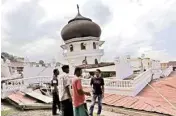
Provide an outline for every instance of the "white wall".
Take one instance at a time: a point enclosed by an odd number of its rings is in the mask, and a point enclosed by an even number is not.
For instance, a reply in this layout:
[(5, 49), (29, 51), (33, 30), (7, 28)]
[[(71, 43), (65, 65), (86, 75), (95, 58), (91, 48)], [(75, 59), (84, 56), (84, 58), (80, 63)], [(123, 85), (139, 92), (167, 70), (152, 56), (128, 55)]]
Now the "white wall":
[(154, 70), (158, 69), (161, 69), (160, 61), (156, 60), (153, 60), (152, 63), (152, 69), (156, 69)]
[(130, 62), (130, 64), (133, 70), (140, 70), (141, 62), (141, 60), (137, 58), (135, 59), (129, 60)]
[[(67, 52), (63, 54), (65, 55), (64, 56), (69, 63), (70, 64), (74, 62), (74, 65), (81, 65), (83, 60), (84, 60), (86, 55), (87, 59), (87, 63), (90, 64), (95, 64), (95, 59), (97, 59), (99, 63), (101, 59), (101, 56), (103, 56), (104, 52), (102, 49), (99, 49), (99, 45), (100, 41), (99, 40), (98, 42), (99, 38), (93, 38), (92, 40), (84, 41), (82, 40), (86, 39), (90, 39), (86, 37), (84, 38), (79, 38), (80, 40), (76, 42), (72, 42), (74, 41), (68, 43), (67, 41), (65, 45), (64, 46), (64, 47)], [(82, 43), (86, 44), (86, 48), (85, 50), (81, 50), (81, 43)], [(73, 47), (73, 51), (71, 53), (70, 49), (70, 45), (74, 46)], [(93, 42), (97, 43), (96, 44), (96, 49), (93, 48)], [(74, 39), (77, 40), (77, 38)]]
[(144, 59), (142, 60), (143, 64), (143, 68), (145, 69), (149, 69), (151, 67), (151, 63), (150, 59)]
[(132, 75), (133, 74), (133, 70), (132, 69), (129, 62), (128, 62), (126, 57), (120, 57), (116, 59), (115, 58), (116, 72), (116, 77), (119, 79), (124, 79)]
[(9, 68), (9, 62), (4, 62), (2, 58), (1, 60), (1, 77), (10, 77), (11, 75)]

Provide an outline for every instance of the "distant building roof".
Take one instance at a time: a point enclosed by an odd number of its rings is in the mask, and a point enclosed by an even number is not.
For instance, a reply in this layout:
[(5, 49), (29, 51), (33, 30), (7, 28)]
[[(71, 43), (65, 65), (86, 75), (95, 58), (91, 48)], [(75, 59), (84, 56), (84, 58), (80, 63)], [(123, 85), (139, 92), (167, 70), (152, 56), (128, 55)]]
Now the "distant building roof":
[(169, 60), (168, 65), (175, 65), (176, 67), (176, 61), (170, 61)]
[(22, 62), (12, 62), (10, 63), (11, 67), (24, 67), (24, 63)]
[(175, 66), (176, 66), (176, 61), (169, 61), (168, 63), (164, 62), (166, 63), (161, 63), (161, 65), (165, 65), (172, 66), (170, 65)]

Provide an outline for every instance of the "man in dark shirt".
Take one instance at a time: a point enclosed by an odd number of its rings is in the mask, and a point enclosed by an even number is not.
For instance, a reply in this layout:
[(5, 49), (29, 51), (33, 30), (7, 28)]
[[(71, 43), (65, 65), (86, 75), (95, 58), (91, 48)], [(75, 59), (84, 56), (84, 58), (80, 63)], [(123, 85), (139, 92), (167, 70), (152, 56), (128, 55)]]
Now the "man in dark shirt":
[(98, 68), (96, 71), (96, 77), (91, 78), (91, 82), (90, 83), (92, 90), (93, 93), (91, 107), (90, 105), (90, 110), (88, 111), (90, 111), (89, 115), (92, 116), (93, 116), (93, 112), (95, 103), (97, 98), (98, 98), (98, 109), (97, 116), (99, 116), (101, 114), (102, 106), (102, 100), (104, 96), (104, 80), (101, 76), (101, 72)]
[(53, 87), (52, 91), (53, 97), (52, 112), (53, 115), (57, 115), (57, 105), (60, 111), (60, 103), (59, 99), (57, 85), (58, 87), (58, 81), (57, 77), (59, 74), (59, 70), (58, 69), (54, 69), (53, 72), (53, 78), (51, 82), (51, 86)]

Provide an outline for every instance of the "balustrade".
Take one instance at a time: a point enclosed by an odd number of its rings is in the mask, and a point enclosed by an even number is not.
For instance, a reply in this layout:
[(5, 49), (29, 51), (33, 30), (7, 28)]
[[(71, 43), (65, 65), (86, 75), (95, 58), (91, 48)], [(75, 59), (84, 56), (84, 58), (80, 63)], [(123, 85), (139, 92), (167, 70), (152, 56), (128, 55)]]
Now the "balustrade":
[(150, 78), (151, 80), (152, 73), (152, 69), (151, 68), (146, 71), (140, 74), (136, 77), (135, 77), (133, 82), (136, 84), (137, 84), (142, 80), (144, 80)]
[[(152, 72), (151, 74), (151, 69), (149, 69), (136, 77), (132, 80), (122, 80), (108, 79), (104, 81), (105, 83), (105, 88), (109, 89), (113, 91), (124, 90), (129, 90), (130, 88), (130, 91), (135, 91), (135, 87), (139, 86), (137, 85), (141, 86), (141, 89), (146, 86), (143, 86), (144, 84), (146, 85), (146, 83), (143, 82), (146, 81), (148, 82), (151, 78)], [(2, 92), (7, 92), (21, 90), (25, 90), (30, 84), (34, 84), (38, 83), (39, 84), (46, 83), (50, 83), (52, 77), (45, 76), (47, 77), (41, 76), (35, 76), (37, 77), (26, 78), (11, 80), (7, 81), (4, 83), (2, 83)], [(82, 79), (82, 85), (85, 86), (89, 86), (90, 84), (90, 79)], [(143, 85), (140, 84), (144, 83)]]
[(45, 83), (50, 83), (51, 79), (51, 77), (36, 76), (38, 77), (26, 78), (18, 79), (6, 81), (5, 83), (2, 83), (2, 89), (1, 87), (2, 91), (2, 92), (13, 91), (19, 90), (23, 90), (27, 88), (30, 84), (34, 84), (36, 83), (40, 84)]
[[(104, 80), (105, 86), (106, 87), (119, 87), (123, 88), (128, 87), (132, 87), (132, 83), (131, 80), (106, 80), (105, 82)], [(83, 86), (89, 86), (90, 84), (90, 79), (82, 79), (82, 82)]]
[(167, 69), (163, 70), (163, 74), (164, 76), (168, 76), (173, 70), (172, 66), (169, 66)]

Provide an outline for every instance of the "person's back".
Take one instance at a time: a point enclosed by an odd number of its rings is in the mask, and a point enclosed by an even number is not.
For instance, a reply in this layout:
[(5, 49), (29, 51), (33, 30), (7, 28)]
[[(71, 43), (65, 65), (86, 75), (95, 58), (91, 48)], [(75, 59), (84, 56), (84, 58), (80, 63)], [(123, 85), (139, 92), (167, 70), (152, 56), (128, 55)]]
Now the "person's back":
[(70, 90), (70, 84), (71, 86), (70, 80), (68, 75), (69, 71), (69, 67), (68, 65), (64, 65), (62, 68), (63, 72), (63, 74), (61, 74), (58, 78), (58, 85), (59, 97), (61, 104), (62, 116), (73, 116), (73, 109)]

